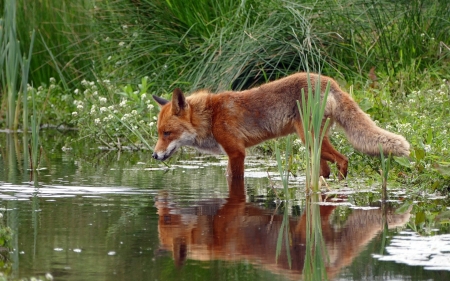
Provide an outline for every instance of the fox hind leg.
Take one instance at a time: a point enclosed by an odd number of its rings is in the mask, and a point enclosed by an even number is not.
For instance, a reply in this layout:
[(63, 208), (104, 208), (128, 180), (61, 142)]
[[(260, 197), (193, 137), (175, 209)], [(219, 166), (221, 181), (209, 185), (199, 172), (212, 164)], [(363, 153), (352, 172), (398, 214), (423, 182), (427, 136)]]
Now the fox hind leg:
[[(321, 157), (320, 164), (320, 176), (325, 177), (323, 178), (328, 178), (330, 174), (330, 168), (326, 160), (322, 158)], [(303, 125), (300, 123), (295, 123), (296, 132), (304, 144), (305, 144), (305, 138), (303, 129)], [(323, 150), (323, 145), (322, 148)]]
[[(325, 136), (322, 142), (321, 153), (321, 174), (322, 172), (322, 164), (324, 161), (327, 166), (326, 161), (328, 161), (334, 163), (336, 163), (339, 173), (338, 177), (340, 180), (344, 179), (347, 175), (348, 165), (348, 161), (347, 157), (346, 157), (337, 151), (333, 146), (329, 140), (328, 136)], [(328, 168), (328, 176), (329, 174), (329, 166)]]
[[(336, 150), (330, 142), (328, 136), (325, 136), (322, 142), (321, 152), (320, 169), (320, 175), (327, 179), (330, 175), (330, 168), (327, 162), (336, 163), (339, 173), (338, 178), (341, 180), (346, 177), (347, 173), (348, 166), (348, 162), (347, 158)], [(305, 139), (302, 122), (296, 122), (295, 125), (296, 131), (303, 143), (305, 143)]]

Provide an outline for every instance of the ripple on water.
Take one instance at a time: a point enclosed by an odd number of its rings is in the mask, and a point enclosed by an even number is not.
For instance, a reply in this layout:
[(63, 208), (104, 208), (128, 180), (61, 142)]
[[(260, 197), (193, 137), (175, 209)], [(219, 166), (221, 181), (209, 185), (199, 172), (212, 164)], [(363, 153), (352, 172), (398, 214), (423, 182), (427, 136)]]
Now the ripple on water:
[(421, 236), (414, 232), (410, 231), (402, 231), (391, 240), (390, 245), (386, 247), (387, 255), (373, 255), (374, 258), (383, 261), (392, 261), (409, 265), (410, 266), (422, 266), (428, 270), (443, 270), (450, 271), (450, 234), (446, 234), (430, 236)]
[(66, 198), (80, 195), (84, 197), (93, 197), (105, 194), (120, 194), (129, 195), (147, 193), (157, 194), (155, 191), (128, 187), (110, 187), (88, 186), (73, 186), (51, 185), (43, 185), (38, 188), (33, 187), (29, 185), (3, 185), (0, 195), (0, 199), (5, 200), (27, 200), (30, 198), (35, 196), (49, 198)]

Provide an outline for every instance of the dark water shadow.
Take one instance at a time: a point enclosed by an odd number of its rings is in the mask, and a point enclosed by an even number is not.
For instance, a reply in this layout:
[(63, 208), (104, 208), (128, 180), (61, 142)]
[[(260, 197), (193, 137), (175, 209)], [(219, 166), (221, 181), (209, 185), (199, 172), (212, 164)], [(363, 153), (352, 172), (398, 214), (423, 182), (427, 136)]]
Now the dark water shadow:
[[(306, 246), (306, 226), (307, 220), (305, 211), (298, 217), (290, 216), (288, 225), (289, 237), (289, 250), (283, 245), (280, 256), (276, 259), (277, 240), (283, 219), (283, 215), (274, 210), (270, 210), (246, 201), (246, 191), (243, 180), (228, 181), (229, 192), (228, 199), (207, 199), (195, 202), (191, 202), (191, 206), (183, 206), (177, 203), (178, 199), (168, 191), (161, 191), (155, 199), (159, 217), (158, 228), (160, 243), (160, 248), (171, 252), (176, 265), (181, 267), (189, 260), (209, 261), (213, 260), (234, 261), (247, 261), (264, 269), (291, 278), (298, 279), (302, 277)], [(337, 227), (330, 222), (330, 217), (337, 206), (324, 204), (319, 206), (320, 211), (322, 232), (330, 262), (325, 265), (328, 278), (332, 279), (339, 273), (341, 269), (351, 264), (353, 260), (374, 237), (382, 231), (387, 222), (389, 228), (403, 226), (410, 218), (410, 213), (396, 214), (390, 209), (353, 210), (343, 226)]]

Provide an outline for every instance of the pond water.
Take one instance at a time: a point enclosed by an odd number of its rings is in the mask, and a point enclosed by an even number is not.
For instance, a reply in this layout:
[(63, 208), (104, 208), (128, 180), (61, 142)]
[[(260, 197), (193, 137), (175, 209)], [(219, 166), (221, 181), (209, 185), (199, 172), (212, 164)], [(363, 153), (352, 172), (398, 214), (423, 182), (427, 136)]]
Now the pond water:
[[(273, 162), (250, 157), (247, 164), (246, 176), (243, 181), (228, 182), (224, 174), (226, 159), (200, 156), (195, 154), (174, 159), (168, 168), (152, 160), (150, 152), (132, 152), (102, 151), (87, 145), (68, 150), (63, 149), (65, 134), (52, 134), (44, 137), (40, 170), (30, 178), (30, 172), (23, 166), (24, 156), (20, 136), (0, 135), (0, 228), (9, 227), (13, 233), (9, 242), (13, 250), (8, 252), (0, 246), (0, 274), (12, 279), (50, 275), (57, 280), (301, 280), (305, 257), (307, 216), (302, 177), (293, 179), (292, 200), (279, 200), (272, 186), (282, 186), (276, 175)], [(433, 230), (430, 236), (418, 235), (411, 226), (411, 207), (396, 212), (407, 195), (402, 189), (391, 190), (392, 203), (383, 207), (379, 202), (378, 192), (367, 188), (343, 187), (323, 194), (320, 209), (320, 222), (328, 260), (325, 269), (331, 280), (450, 280), (450, 234)], [(287, 230), (288, 249), (283, 245), (277, 257), (278, 240), (283, 222)], [(445, 207), (445, 197), (431, 199)]]

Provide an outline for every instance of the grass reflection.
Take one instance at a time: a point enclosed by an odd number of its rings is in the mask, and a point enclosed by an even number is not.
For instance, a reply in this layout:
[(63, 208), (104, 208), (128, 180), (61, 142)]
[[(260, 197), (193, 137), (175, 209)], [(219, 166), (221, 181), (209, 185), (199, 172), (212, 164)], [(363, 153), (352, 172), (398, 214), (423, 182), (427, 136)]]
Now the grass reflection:
[(320, 212), (319, 199), (319, 193), (314, 193), (306, 198), (306, 243), (305, 260), (303, 272), (303, 280), (328, 280), (326, 268), (329, 264), (329, 258), (322, 232), (322, 220)]

